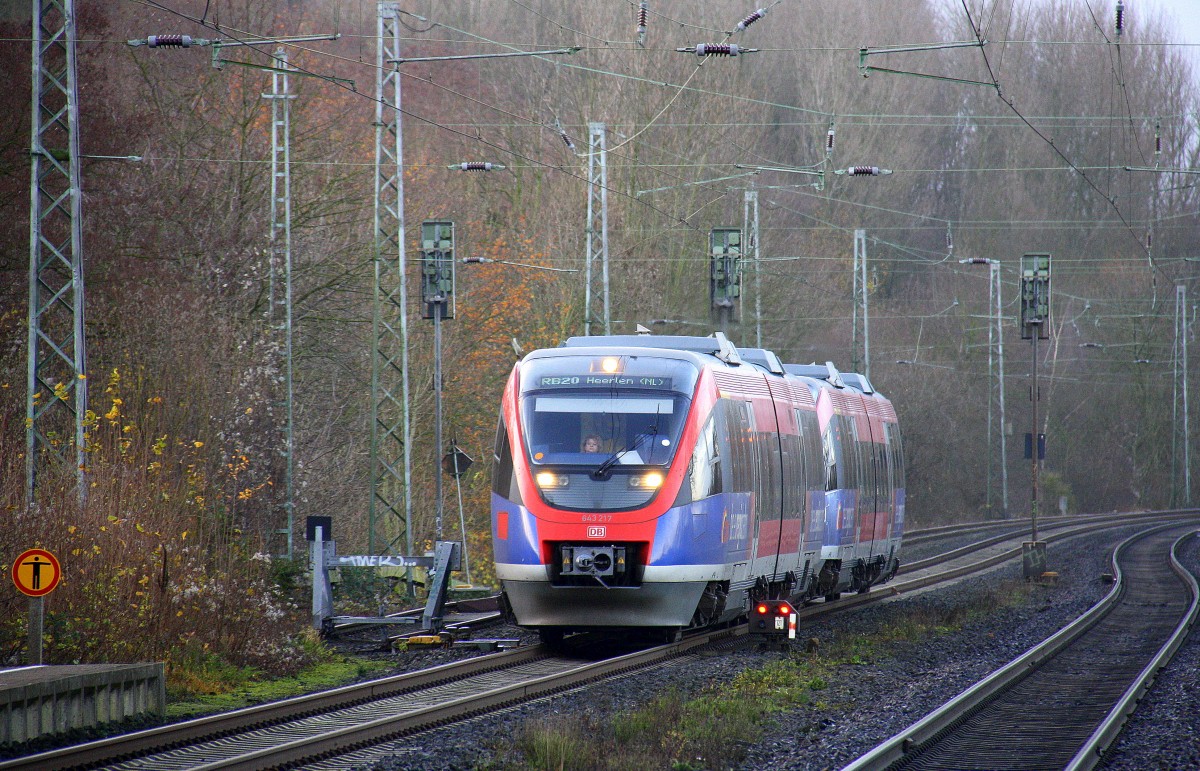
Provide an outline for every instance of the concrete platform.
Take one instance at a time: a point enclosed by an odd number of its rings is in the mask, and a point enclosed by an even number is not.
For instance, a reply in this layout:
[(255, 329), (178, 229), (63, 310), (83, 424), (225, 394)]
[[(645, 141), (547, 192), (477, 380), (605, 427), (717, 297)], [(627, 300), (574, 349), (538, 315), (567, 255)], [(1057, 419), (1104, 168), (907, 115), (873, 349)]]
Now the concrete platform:
[(33, 666), (0, 670), (0, 743), (19, 743), (41, 736), (118, 721), (140, 715), (163, 717), (165, 710), (165, 666), (161, 663), (145, 664)]

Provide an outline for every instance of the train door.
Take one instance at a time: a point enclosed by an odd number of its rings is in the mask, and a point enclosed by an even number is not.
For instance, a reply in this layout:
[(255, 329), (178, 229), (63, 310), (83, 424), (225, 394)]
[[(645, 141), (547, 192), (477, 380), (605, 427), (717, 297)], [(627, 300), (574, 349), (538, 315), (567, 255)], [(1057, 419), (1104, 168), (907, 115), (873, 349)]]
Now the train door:
[(770, 475), (766, 482), (773, 489), (774, 513), (777, 523), (777, 537), (773, 548), (776, 558), (772, 575), (783, 576), (789, 573), (798, 574), (800, 545), (803, 531), (805, 500), (803, 485), (803, 459), (795, 417), (791, 409), (792, 395), (790, 385), (781, 378), (767, 377), (766, 381), (770, 390), (773, 422), (772, 434), (763, 433), (764, 445), (769, 455)]
[(755, 562), (758, 552), (759, 530), (755, 497), (758, 473), (753, 452), (754, 413), (750, 401), (738, 398), (722, 397), (718, 403), (720, 456), (725, 460), (722, 464), (723, 487), (726, 492), (726, 510), (724, 517), (728, 522), (729, 542), (746, 544), (746, 562), (735, 561), (732, 580), (736, 582), (757, 574)]

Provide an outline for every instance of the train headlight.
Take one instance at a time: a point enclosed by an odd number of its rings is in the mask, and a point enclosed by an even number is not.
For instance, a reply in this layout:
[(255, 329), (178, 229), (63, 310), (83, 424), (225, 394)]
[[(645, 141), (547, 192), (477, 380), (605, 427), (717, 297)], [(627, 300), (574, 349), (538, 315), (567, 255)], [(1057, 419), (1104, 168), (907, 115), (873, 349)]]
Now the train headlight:
[(655, 490), (662, 486), (664, 478), (661, 472), (654, 471), (639, 475), (633, 475), (628, 478), (628, 484), (630, 488), (649, 490)]
[(592, 361), (589, 368), (590, 372), (605, 375), (611, 375), (622, 374), (624, 369), (624, 362), (622, 357), (616, 356), (605, 356)]
[(544, 490), (553, 490), (566, 488), (569, 484), (569, 476), (551, 472), (543, 471), (536, 474), (536, 480), (539, 487)]

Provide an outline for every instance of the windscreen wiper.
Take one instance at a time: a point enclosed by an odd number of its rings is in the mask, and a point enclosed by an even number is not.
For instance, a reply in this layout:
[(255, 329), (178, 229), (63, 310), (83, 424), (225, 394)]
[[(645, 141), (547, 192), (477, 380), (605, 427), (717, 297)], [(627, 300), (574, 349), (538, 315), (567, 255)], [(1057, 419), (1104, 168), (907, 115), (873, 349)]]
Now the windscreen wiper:
[(592, 478), (598, 480), (607, 480), (610, 475), (611, 468), (619, 462), (620, 458), (639, 447), (646, 439), (657, 435), (657, 426), (651, 426), (649, 431), (644, 433), (639, 433), (629, 445), (615, 452), (599, 465), (591, 474)]

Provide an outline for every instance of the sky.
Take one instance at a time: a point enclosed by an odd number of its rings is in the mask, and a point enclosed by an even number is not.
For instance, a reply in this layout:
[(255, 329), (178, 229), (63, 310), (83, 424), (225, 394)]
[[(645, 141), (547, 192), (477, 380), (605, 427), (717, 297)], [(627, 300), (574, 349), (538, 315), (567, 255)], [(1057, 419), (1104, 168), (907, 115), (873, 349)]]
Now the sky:
[[(1127, 13), (1136, 15), (1140, 12), (1148, 11), (1152, 14), (1161, 11), (1167, 24), (1174, 22), (1170, 36), (1178, 42), (1194, 44), (1186, 49), (1193, 61), (1200, 64), (1200, 0), (1124, 0)], [(1116, 4), (1114, 0), (1111, 4), (1114, 14)]]

